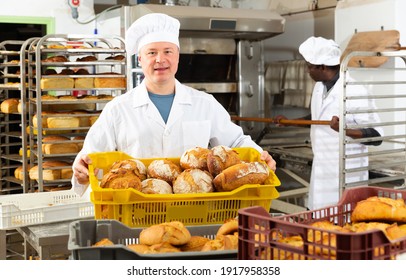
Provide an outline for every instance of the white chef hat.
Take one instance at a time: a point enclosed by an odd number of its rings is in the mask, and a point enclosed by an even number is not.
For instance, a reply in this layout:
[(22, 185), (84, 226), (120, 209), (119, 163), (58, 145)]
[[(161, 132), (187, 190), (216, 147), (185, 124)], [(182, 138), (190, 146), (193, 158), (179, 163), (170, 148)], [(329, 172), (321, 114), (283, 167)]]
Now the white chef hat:
[(306, 61), (312, 64), (317, 65), (323, 65), (332, 66), (340, 64), (341, 51), (338, 44), (334, 41), (330, 39), (326, 39), (321, 37), (316, 37), (312, 36), (302, 43), (299, 47), (299, 51)]
[(180, 22), (176, 19), (165, 14), (159, 13), (151, 13), (143, 16), (139, 18), (130, 26), (126, 32), (126, 50), (129, 55), (137, 54), (143, 46), (150, 43), (159, 42), (168, 42), (173, 43), (179, 47), (179, 34)]

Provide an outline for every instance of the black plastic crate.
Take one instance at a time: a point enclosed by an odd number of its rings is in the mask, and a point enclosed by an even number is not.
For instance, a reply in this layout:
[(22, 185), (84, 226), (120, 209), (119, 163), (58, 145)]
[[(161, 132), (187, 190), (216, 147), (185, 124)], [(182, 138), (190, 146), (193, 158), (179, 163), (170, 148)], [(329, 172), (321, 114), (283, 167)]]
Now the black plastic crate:
[[(237, 259), (237, 250), (228, 250), (201, 252), (187, 252), (171, 253), (149, 254), (140, 254), (126, 247), (126, 245), (133, 244), (137, 244), (139, 235), (143, 228), (131, 228), (116, 220), (80, 220), (71, 223), (69, 227), (69, 237), (68, 248), (71, 252), (71, 256), (73, 260), (132, 260), (141, 259), (145, 260), (158, 259), (233, 259)], [(217, 231), (221, 225), (208, 225), (206, 226), (187, 226), (192, 236), (195, 235), (203, 236), (211, 239), (215, 239)], [(116, 245), (99, 247), (92, 247), (92, 245), (104, 238), (108, 238)]]

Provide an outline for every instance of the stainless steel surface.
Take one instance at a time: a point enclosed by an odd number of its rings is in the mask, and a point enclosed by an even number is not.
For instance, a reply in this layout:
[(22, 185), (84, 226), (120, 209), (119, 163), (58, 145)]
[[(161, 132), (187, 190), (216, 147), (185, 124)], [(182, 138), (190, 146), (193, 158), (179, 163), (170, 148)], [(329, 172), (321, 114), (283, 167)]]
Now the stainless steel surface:
[(226, 8), (200, 7), (196, 6), (181, 6), (177, 5), (173, 6), (152, 4), (138, 4), (140, 5), (128, 6), (123, 7), (123, 14), (127, 16), (125, 30), (138, 18), (149, 13), (165, 13), (178, 19), (181, 24), (180, 37), (226, 38), (230, 38), (248, 40), (261, 40), (269, 38), (284, 32), (285, 24), (285, 19), (278, 14), (269, 10), (257, 10)]

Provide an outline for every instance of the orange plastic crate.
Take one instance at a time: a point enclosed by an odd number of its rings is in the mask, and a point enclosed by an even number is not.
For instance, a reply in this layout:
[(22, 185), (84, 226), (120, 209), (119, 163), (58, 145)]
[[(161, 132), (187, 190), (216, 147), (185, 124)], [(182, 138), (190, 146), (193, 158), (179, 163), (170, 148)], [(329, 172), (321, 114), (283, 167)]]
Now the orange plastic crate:
[[(406, 199), (406, 191), (396, 190), (379, 187), (353, 187), (345, 190), (342, 197), (337, 205), (316, 210), (273, 217), (263, 207), (250, 207), (239, 210), (239, 242), (238, 259), (248, 260), (267, 259), (284, 259), (303, 260), (326, 259), (349, 260), (368, 260), (375, 259), (379, 260), (396, 259), (402, 254), (406, 254), (406, 237), (391, 242), (382, 231), (378, 229), (360, 233), (344, 233), (308, 226), (313, 222), (327, 220), (341, 226), (351, 222), (351, 213), (358, 201), (374, 196)], [(303, 246), (295, 246), (277, 241), (281, 236), (285, 237), (292, 236), (300, 236), (303, 241)], [(318, 234), (326, 235), (326, 240), (336, 239), (336, 245), (328, 241), (323, 243), (314, 241), (307, 237)]]
[[(187, 194), (145, 194), (133, 189), (118, 190), (114, 189), (104, 189), (99, 186), (101, 176), (94, 176), (94, 169), (98, 168), (104, 173), (108, 171), (112, 164), (116, 161), (131, 158), (128, 154), (119, 152), (90, 153), (92, 164), (89, 168), (91, 188), (92, 186), (91, 200), (94, 205), (95, 219), (115, 219), (130, 227), (143, 227), (174, 220), (180, 221), (187, 225), (221, 224), (227, 219), (237, 217), (239, 209), (252, 206), (260, 206), (269, 210), (273, 199), (280, 197), (276, 188), (281, 183), (272, 170), (269, 177), (264, 185), (252, 184), (242, 186), (230, 192), (222, 192)], [(259, 160), (260, 154), (252, 148), (235, 148), (241, 158), (247, 161), (254, 161)], [(140, 159), (147, 166), (155, 159)], [(169, 159), (179, 164), (179, 158), (169, 158)]]

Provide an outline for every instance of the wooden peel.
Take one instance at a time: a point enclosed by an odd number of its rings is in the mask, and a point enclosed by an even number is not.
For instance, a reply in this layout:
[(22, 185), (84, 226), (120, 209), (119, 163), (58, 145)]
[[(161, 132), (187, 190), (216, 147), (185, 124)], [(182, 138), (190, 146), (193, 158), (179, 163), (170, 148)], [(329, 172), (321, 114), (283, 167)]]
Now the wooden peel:
[[(399, 42), (400, 36), (399, 31), (395, 30), (384, 30), (380, 31), (358, 32), (353, 35), (348, 44), (341, 57), (341, 62), (350, 53), (356, 51), (361, 51), (369, 52), (367, 51), (377, 52), (392, 51), (405, 50), (406, 48), (401, 46)], [(356, 56), (351, 58), (347, 65), (350, 67), (378, 67), (385, 63), (388, 59), (388, 57), (376, 56)]]
[(260, 122), (280, 124), (293, 125), (330, 125), (330, 121), (318, 120), (308, 120), (294, 119), (290, 120), (286, 119), (283, 119), (278, 122), (277, 120), (271, 118), (267, 118), (247, 117), (231, 116), (232, 121), (233, 120), (240, 121), (247, 121)]

